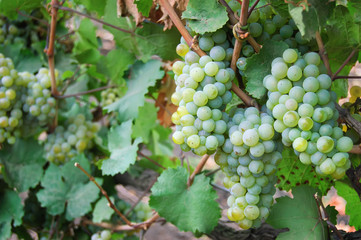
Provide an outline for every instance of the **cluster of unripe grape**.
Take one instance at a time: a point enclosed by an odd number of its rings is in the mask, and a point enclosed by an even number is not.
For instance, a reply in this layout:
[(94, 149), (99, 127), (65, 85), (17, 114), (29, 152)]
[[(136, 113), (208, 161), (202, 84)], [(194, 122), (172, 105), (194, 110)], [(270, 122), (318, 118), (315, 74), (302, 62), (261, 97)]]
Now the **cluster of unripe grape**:
[(229, 208), (227, 212), (227, 216), (231, 221), (235, 221), (241, 228), (246, 229), (257, 226), (268, 217), (270, 208), (273, 204), (273, 196), (275, 192), (275, 185), (277, 179), (275, 175), (277, 170), (277, 166), (281, 160), (282, 156), (274, 139), (277, 137), (273, 128), (274, 119), (266, 113), (260, 113), (254, 106), (246, 109), (233, 109), (230, 113), (227, 132), (225, 133), (226, 139), (222, 147), (219, 148), (215, 156), (215, 162), (219, 165), (226, 176), (223, 181), (225, 187), (229, 189), (231, 194), (227, 201)]
[(110, 240), (111, 238), (111, 232), (108, 230), (103, 230), (100, 232), (95, 233), (91, 236), (91, 240)]
[[(19, 22), (13, 21), (11, 21), (6, 17), (0, 15), (0, 45), (2, 44), (7, 45), (19, 43), (22, 43), (23, 45), (27, 45), (27, 39), (29, 39), (29, 46), (31, 44), (30, 43), (34, 43), (39, 41), (39, 38), (37, 32), (32, 30), (31, 31), (27, 30), (20, 26), (19, 28)], [(27, 29), (31, 29), (34, 27), (29, 23), (31, 22), (27, 22), (25, 26), (26, 26)]]
[[(309, 50), (311, 43), (302, 38), (301, 34), (296, 25), (293, 19), (287, 19), (277, 14), (275, 14), (271, 8), (267, 11), (263, 11), (263, 15), (261, 15), (261, 10), (254, 10), (246, 22), (249, 24), (249, 29), (250, 35), (254, 37), (257, 43), (264, 44), (267, 40), (282, 41), (286, 43), (290, 48), (299, 49), (297, 50), (303, 54)], [(254, 48), (246, 41), (242, 45), (241, 57), (237, 60), (237, 66), (241, 75), (245, 75), (243, 73), (246, 67), (246, 58), (252, 56), (255, 52)]]
[[(195, 52), (191, 51), (182, 39), (181, 42), (177, 47), (177, 53), (186, 61), (178, 61), (173, 64), (173, 70), (175, 74), (176, 89), (171, 98), (173, 104), (179, 106), (177, 110), (172, 116), (172, 120), (176, 125), (176, 130), (173, 136), (174, 142), (181, 145), (181, 148), (185, 151), (192, 151), (198, 155), (201, 155), (214, 153), (218, 146), (224, 145), (224, 134), (227, 129), (227, 124), (225, 120), (225, 114), (221, 112), (232, 99), (232, 93), (229, 91), (232, 86), (232, 81), (235, 77), (235, 73), (231, 68), (227, 68), (230, 59), (232, 55), (227, 46), (216, 45), (209, 49), (209, 55), (199, 57)], [(226, 42), (226, 34), (222, 29), (209, 36), (215, 43), (222, 44)]]
[(110, 89), (103, 90), (101, 93), (101, 106), (104, 107), (109, 105), (115, 102), (120, 99), (120, 94), (119, 89), (115, 88), (108, 88)]
[(66, 123), (62, 126), (60, 125), (56, 127), (54, 133), (49, 134), (44, 142), (44, 150), (46, 151), (45, 156), (48, 161), (58, 164), (61, 164), (69, 160), (79, 154), (92, 147), (93, 145), (93, 140), (97, 137), (97, 133), (100, 129), (99, 123), (88, 121), (83, 114), (79, 114), (74, 117), (68, 118)]
[(37, 125), (44, 125), (55, 116), (55, 108), (56, 100), (51, 96), (50, 87), (50, 80), (47, 69), (40, 69), (38, 74), (35, 77), (32, 73), (24, 72), (19, 73), (14, 69), (14, 65), (11, 59), (3, 57), (5, 56), (0, 53), (0, 138), (0, 144), (6, 141), (10, 144), (14, 144), (17, 137), (20, 137), (22, 127), (32, 122)]
[(330, 90), (332, 81), (328, 75), (323, 73), (324, 67), (318, 54), (314, 52), (310, 52), (301, 57), (295, 49), (288, 49), (283, 52), (283, 57), (275, 58), (272, 63), (271, 74), (266, 76), (263, 81), (264, 87), (268, 89), (268, 98), (266, 105), (269, 112), (276, 119), (274, 123), (274, 128), (278, 133), (282, 133), (282, 143), (286, 146), (292, 146), (302, 163), (315, 165), (316, 172), (320, 175), (330, 175), (335, 179), (340, 179), (345, 175), (345, 171), (350, 167), (350, 162), (348, 152), (352, 149), (353, 143), (351, 139), (343, 135), (342, 129), (337, 126), (338, 112), (335, 107), (335, 103), (337, 99), (336, 93)]
[(209, 55), (200, 57), (188, 48), (187, 44), (181, 38), (181, 42), (177, 47), (177, 53), (186, 60), (174, 62), (173, 68), (177, 87), (175, 92), (172, 96), (172, 102), (179, 107), (172, 116), (172, 120), (176, 125), (176, 130), (173, 135), (173, 141), (180, 146), (183, 151), (192, 151), (198, 155), (211, 154), (217, 150), (215, 160), (226, 175), (224, 182), (225, 187), (231, 189), (232, 194), (228, 201), (229, 206), (228, 215), (229, 219), (237, 222), (242, 228), (247, 229), (258, 224), (261, 220), (266, 219), (269, 213), (269, 209), (273, 203), (274, 186), (276, 178), (277, 165), (281, 159), (281, 155), (276, 146), (273, 125), (274, 119), (266, 113), (261, 114), (256, 108), (240, 109), (232, 109), (229, 114), (224, 112), (226, 105), (232, 100), (232, 95), (229, 91), (232, 85), (232, 81), (235, 77), (234, 73), (228, 66), (232, 56), (233, 50), (227, 40), (225, 31), (221, 29), (214, 33), (202, 35), (199, 39), (199, 47)]

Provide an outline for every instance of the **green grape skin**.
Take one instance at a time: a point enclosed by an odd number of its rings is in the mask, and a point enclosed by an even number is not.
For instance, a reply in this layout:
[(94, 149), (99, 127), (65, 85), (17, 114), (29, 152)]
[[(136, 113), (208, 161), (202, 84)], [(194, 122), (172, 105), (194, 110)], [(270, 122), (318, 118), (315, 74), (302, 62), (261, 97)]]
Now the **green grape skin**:
[(348, 152), (352, 149), (353, 145), (353, 143), (351, 139), (351, 138), (345, 136), (340, 138), (337, 141), (336, 147), (338, 151), (343, 152)]

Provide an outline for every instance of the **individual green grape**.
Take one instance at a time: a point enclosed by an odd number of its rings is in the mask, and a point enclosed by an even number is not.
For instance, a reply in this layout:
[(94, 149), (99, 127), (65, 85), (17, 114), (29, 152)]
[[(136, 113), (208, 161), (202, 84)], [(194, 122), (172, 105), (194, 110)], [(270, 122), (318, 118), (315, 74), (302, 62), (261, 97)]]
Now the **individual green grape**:
[(226, 52), (225, 52), (224, 48), (223, 48), (219, 46), (217, 46), (213, 47), (210, 51), (210, 54), (209, 54), (211, 58), (215, 61), (222, 61), (224, 60), (226, 56)]
[(353, 143), (351, 139), (351, 138), (345, 136), (343, 137), (342, 137), (337, 140), (336, 149), (341, 152), (348, 152), (352, 149), (353, 145)]
[(295, 111), (288, 111), (288, 113), (287, 111), (283, 117), (283, 120), (284, 124), (288, 127), (293, 127), (297, 126), (299, 120), (299, 116), (297, 112)]
[(263, 31), (261, 24), (254, 22), (255, 23), (251, 23), (249, 26), (249, 28), (250, 34), (254, 37), (259, 37), (262, 33), (262, 29)]
[(314, 77), (308, 77), (304, 80), (303, 85), (303, 89), (304, 87), (305, 91), (310, 92), (316, 92), (320, 87), (319, 80)]
[(257, 130), (253, 129), (247, 129), (243, 134), (243, 142), (247, 145), (251, 147), (256, 145), (257, 144), (259, 140), (259, 136)]
[(319, 75), (319, 70), (317, 66), (312, 64), (311, 64), (309, 65), (308, 65), (304, 68), (303, 73), (306, 78), (309, 77), (318, 77)]
[(176, 48), (176, 52), (179, 56), (183, 57), (188, 53), (189, 49), (188, 45), (183, 43), (179, 43), (181, 44), (178, 44)]
[(302, 69), (298, 66), (294, 65), (292, 66), (288, 69), (287, 74), (288, 79), (290, 79), (292, 81), (297, 81), (301, 79), (302, 75)]
[(204, 51), (209, 51), (213, 48), (214, 44), (214, 42), (212, 38), (213, 37), (205, 36), (201, 36), (203, 37), (199, 38), (199, 47)]
[[(297, 61), (298, 57), (298, 56), (297, 52), (293, 49), (286, 49), (283, 53), (283, 58), (286, 63), (293, 63)], [(283, 27), (281, 29), (285, 27), (288, 28), (287, 25)]]
[(331, 86), (332, 81), (330, 77), (326, 74), (320, 74), (317, 78), (319, 82), (320, 88), (323, 89), (329, 89)]
[(299, 152), (304, 152), (306, 150), (307, 146), (307, 140), (306, 140), (301, 137), (296, 138), (293, 142), (292, 145), (295, 150)]
[(320, 64), (321, 60), (319, 54), (314, 52), (310, 52), (306, 54), (305, 53), (304, 58), (305, 62), (309, 65), (309, 64), (318, 65)]
[(254, 50), (252, 46), (248, 45), (244, 45), (242, 49), (242, 53), (245, 57), (249, 57), (253, 55), (254, 54)]
[(321, 136), (317, 141), (317, 147), (318, 151), (322, 152), (323, 153), (328, 153), (332, 151), (334, 147), (334, 142), (332, 138), (328, 136)]
[(282, 79), (287, 76), (287, 74), (288, 68), (286, 64), (282, 62), (277, 62), (272, 66), (271, 71), (272, 75), (277, 79)]
[(287, 94), (290, 90), (292, 88), (292, 84), (291, 81), (290, 81), (286, 79), (281, 79), (283, 80), (279, 80), (277, 84), (277, 88), (279, 92), (283, 94)]
[(318, 102), (318, 96), (316, 95), (317, 94), (312, 92), (308, 92), (304, 94), (303, 99), (303, 103), (306, 103), (311, 105), (312, 106), (316, 106)]

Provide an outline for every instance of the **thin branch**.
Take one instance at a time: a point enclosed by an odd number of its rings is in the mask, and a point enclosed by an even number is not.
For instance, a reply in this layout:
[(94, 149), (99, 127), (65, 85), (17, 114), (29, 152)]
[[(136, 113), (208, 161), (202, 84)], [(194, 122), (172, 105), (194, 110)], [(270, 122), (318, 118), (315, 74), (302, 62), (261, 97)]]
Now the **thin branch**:
[(210, 183), (212, 187), (213, 186), (215, 188), (226, 192), (229, 193), (230, 191), (224, 187), (214, 183)]
[(132, 211), (139, 203), (146, 195), (150, 190), (155, 183), (156, 183), (157, 179), (156, 177), (147, 188), (147, 189), (143, 191), (142, 195), (139, 196), (138, 199), (125, 214), (126, 218)]
[(249, 10), (248, 13), (248, 18), (249, 18), (256, 6), (258, 4), (260, 0), (256, 0)]
[(163, 169), (166, 169), (166, 167), (165, 167), (156, 161), (145, 155), (140, 151), (138, 151), (137, 154), (145, 158), (159, 167)]
[(325, 50), (325, 48), (320, 34), (317, 30), (316, 33), (316, 38), (317, 44), (319, 48), (319, 55), (320, 55), (327, 70), (328, 75), (331, 76), (332, 76), (332, 72), (330, 66), (328, 56)]
[(80, 96), (96, 92), (104, 90), (110, 88), (114, 88), (118, 86), (112, 85), (107, 85), (109, 86), (105, 86), (90, 90), (82, 92), (66, 95), (56, 95), (53, 97), (60, 99), (62, 99), (67, 98)]
[(167, 0), (159, 0), (160, 5), (166, 10), (170, 18), (187, 43), (189, 47), (191, 47), (193, 51), (194, 51), (200, 56), (204, 56), (207, 54), (199, 48), (198, 44), (194, 45), (193, 42), (193, 38), (184, 26), (182, 22), (173, 8), (169, 3)]
[(358, 121), (354, 118), (353, 118), (348, 109), (345, 109), (341, 107), (338, 103), (335, 103), (335, 106), (339, 113), (341, 118), (352, 128), (361, 136), (361, 122)]
[(354, 145), (350, 152), (348, 153), (357, 154), (361, 154), (361, 144), (359, 145)]
[(221, 168), (217, 168), (217, 169), (211, 171), (205, 174), (205, 176), (209, 176), (214, 174), (220, 170), (221, 170)]
[(19, 10), (16, 10), (18, 14), (25, 17), (30, 18), (44, 24), (44, 25), (49, 26), (48, 22), (42, 19), (40, 19), (36, 17), (29, 15), (28, 15), (24, 13)]
[(267, 3), (269, 4), (266, 4), (257, 8), (254, 9), (257, 10), (268, 6), (272, 4), (271, 3)]
[(196, 168), (193, 172), (189, 178), (187, 184), (189, 188), (191, 186), (196, 175), (197, 174), (200, 172), (201, 172), (209, 157), (209, 155), (205, 154), (202, 158), (198, 164)]
[(49, 38), (47, 50), (46, 52), (48, 57), (48, 62), (51, 80), (51, 91), (53, 96), (59, 95), (56, 85), (55, 69), (54, 56), (54, 50), (55, 38), (57, 19), (57, 15), (58, 9), (53, 6), (58, 5), (58, 0), (52, 0), (51, 3), (51, 20)]
[(357, 52), (357, 50), (355, 49), (353, 49), (349, 56), (347, 58), (339, 68), (334, 74), (332, 77), (332, 80), (336, 79), (335, 78), (342, 70), (349, 62), (352, 58)]
[(110, 199), (106, 191), (95, 181), (94, 177), (89, 174), (77, 161), (74, 165), (78, 168), (85, 174), (86, 174), (90, 181), (91, 181), (99, 188), (101, 192), (106, 198), (108, 202), (109, 207), (111, 207), (121, 218), (129, 227), (133, 226), (133, 224), (119, 211)]
[(232, 25), (238, 22), (238, 21), (235, 16), (233, 11), (225, 0), (219, 0), (220, 3), (224, 6), (225, 6), (229, 17), (229, 19), (232, 24)]
[(91, 16), (73, 9), (55, 4), (57, 5), (54, 5), (55, 8), (60, 9), (64, 11), (68, 11), (76, 14), (90, 19), (97, 22), (123, 32), (128, 33), (139, 38), (145, 39), (146, 38), (137, 34), (132, 31), (124, 29), (106, 22), (97, 18)]
[(333, 78), (334, 80), (337, 79), (361, 79), (361, 76), (334, 76)]

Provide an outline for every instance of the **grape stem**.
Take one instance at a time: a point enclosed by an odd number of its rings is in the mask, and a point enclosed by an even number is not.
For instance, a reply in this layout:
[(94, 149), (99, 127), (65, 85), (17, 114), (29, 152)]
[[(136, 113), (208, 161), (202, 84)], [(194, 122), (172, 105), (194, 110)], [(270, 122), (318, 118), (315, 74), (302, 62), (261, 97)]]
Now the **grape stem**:
[[(189, 47), (193, 47), (192, 50), (196, 52), (199, 56), (204, 56), (207, 54), (199, 48), (198, 44), (193, 44), (193, 39), (192, 37), (184, 26), (182, 22), (177, 14), (173, 8), (169, 3), (167, 0), (159, 0), (159, 3), (167, 12), (172, 21), (187, 43)], [(237, 85), (233, 83), (232, 85), (232, 89), (237, 96), (248, 106), (256, 106), (256, 101), (240, 89)]]
[(261, 0), (256, 0), (249, 10), (248, 13), (248, 19), (259, 2)]
[(95, 178), (88, 173), (77, 161), (74, 165), (82, 171), (89, 179), (91, 181), (99, 188), (101, 192), (106, 198), (108, 202), (108, 206), (112, 208), (121, 218), (128, 226), (132, 227), (134, 224), (131, 223), (116, 207), (110, 199), (106, 191), (96, 182)]
[(166, 169), (166, 167), (165, 167), (156, 161), (143, 154), (141, 151), (137, 151), (137, 154), (145, 158), (154, 164), (163, 169)]
[(334, 80), (339, 79), (361, 79), (361, 76), (334, 76), (333, 78)]
[(29, 15), (26, 14), (19, 10), (17, 10), (17, 13), (22, 16), (29, 18), (30, 18), (39, 22), (49, 27), (49, 26), (48, 22), (42, 19), (40, 19), (36, 17)]
[(200, 161), (196, 167), (196, 168), (193, 172), (188, 179), (187, 186), (190, 187), (193, 183), (195, 176), (200, 172), (201, 172), (204, 166), (209, 158), (209, 155), (205, 154)]
[(337, 103), (335, 103), (335, 106), (339, 113), (341, 118), (351, 127), (361, 136), (361, 122), (360, 122), (353, 118), (348, 110), (343, 108)]
[(219, 0), (219, 1), (222, 5), (226, 7), (227, 12), (231, 22), (236, 23), (238, 21), (235, 16), (235, 14), (228, 4), (225, 0)]
[(332, 79), (333, 80), (335, 80), (335, 78), (349, 62), (357, 52), (357, 50), (355, 49), (353, 49), (349, 56), (347, 58), (335, 73), (333, 74)]
[(133, 36), (135, 36), (142, 39), (144, 39), (146, 38), (142, 36), (137, 34), (133, 31), (127, 30), (111, 24), (99, 19), (86, 14), (78, 11), (71, 8), (65, 7), (58, 4), (57, 4), (53, 6), (53, 7), (61, 10), (71, 12), (76, 14), (90, 19), (97, 22), (123, 32), (131, 34)]
[(115, 85), (107, 85), (109, 86), (98, 87), (100, 88), (93, 89), (86, 91), (72, 94), (66, 95), (54, 95), (55, 98), (62, 99), (67, 98), (80, 96), (95, 92), (102, 91), (109, 88), (114, 88), (118, 86)]
[(316, 41), (319, 48), (319, 54), (321, 57), (324, 63), (327, 70), (327, 72), (329, 76), (333, 76), (329, 62), (328, 56), (325, 50), (325, 48), (320, 34), (319, 31), (316, 31)]
[(54, 51), (55, 37), (56, 29), (57, 17), (58, 9), (54, 6), (59, 4), (58, 0), (52, 0), (51, 3), (51, 17), (50, 30), (49, 39), (46, 51), (48, 58), (48, 62), (51, 80), (51, 91), (53, 96), (55, 96), (59, 95), (59, 92), (57, 91), (56, 84), (55, 70), (54, 55)]

